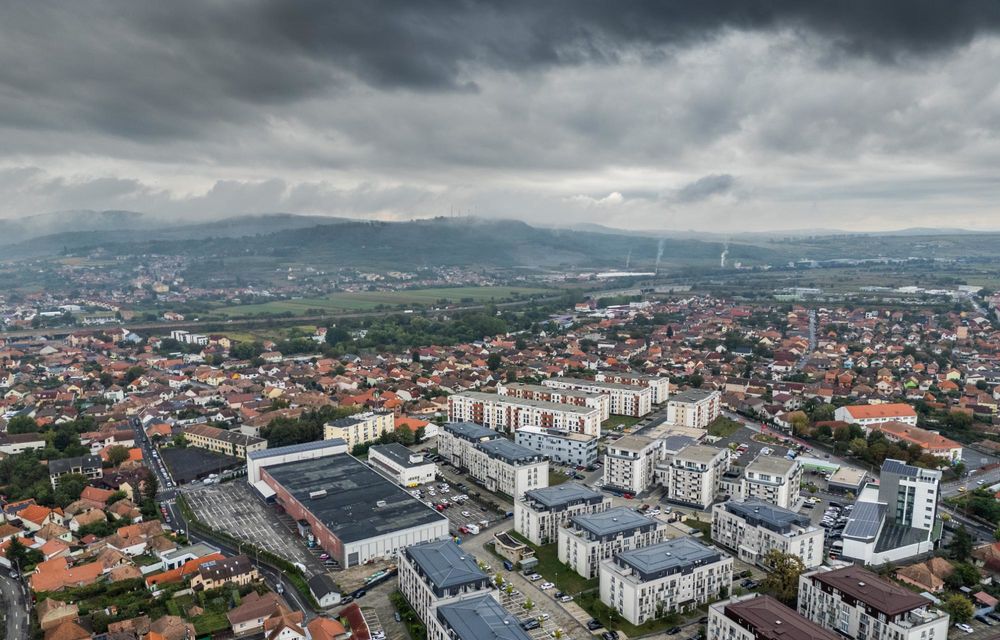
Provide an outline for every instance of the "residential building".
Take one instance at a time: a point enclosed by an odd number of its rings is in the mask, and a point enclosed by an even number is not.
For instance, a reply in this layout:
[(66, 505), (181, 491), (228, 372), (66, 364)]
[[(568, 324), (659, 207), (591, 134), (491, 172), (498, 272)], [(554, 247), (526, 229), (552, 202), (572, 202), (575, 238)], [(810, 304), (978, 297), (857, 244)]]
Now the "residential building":
[(427, 640), (532, 640), (520, 625), (520, 618), (508, 611), (491, 595), (483, 595), (478, 597), (442, 605), (437, 608), (433, 617), (426, 621)]
[(502, 438), (501, 434), (489, 428), (470, 422), (449, 422), (442, 426), (437, 439), (438, 454), (444, 458), (451, 465), (457, 467), (467, 467), (466, 461), (470, 456), (470, 452), (475, 445), (481, 442)]
[(528, 490), (548, 486), (549, 466), (548, 459), (539, 453), (503, 438), (499, 438), (478, 443), (470, 450), (465, 466), (469, 471), (470, 477), (484, 486), (487, 490), (508, 495), (516, 501)]
[(517, 398), (564, 404), (570, 404), (581, 407), (598, 408), (601, 412), (601, 420), (607, 420), (610, 416), (610, 401), (607, 395), (595, 393), (590, 393), (569, 389), (556, 389), (542, 385), (537, 385), (513, 382), (496, 384), (497, 395)]
[(707, 639), (712, 640), (842, 640), (840, 636), (818, 625), (768, 595), (751, 594), (711, 604), (707, 629)]
[(211, 590), (220, 588), (228, 584), (243, 586), (259, 580), (259, 575), (257, 569), (246, 555), (239, 555), (216, 561), (211, 561), (201, 564), (191, 580), (190, 585), (193, 590)]
[(412, 451), (398, 442), (384, 445), (371, 446), (368, 452), (368, 463), (392, 478), (401, 486), (412, 487), (434, 481), (437, 473), (437, 466), (421, 453)]
[(661, 456), (662, 446), (661, 441), (637, 435), (629, 435), (608, 444), (605, 449), (603, 482), (607, 485), (635, 495), (645, 491), (653, 484), (655, 467)]
[(400, 553), (398, 565), (398, 581), (400, 591), (422, 621), (427, 621), (433, 618), (438, 606), (485, 595), (497, 598), (497, 593), (490, 577), (480, 569), (474, 556), (463, 551), (454, 541), (449, 539), (422, 543), (407, 547)]
[(932, 550), (940, 534), (937, 516), (937, 502), (942, 472), (912, 466), (898, 460), (886, 459), (881, 468), (879, 485), (867, 484), (858, 496), (843, 534), (843, 556), (870, 565), (880, 565), (889, 562), (898, 562)]
[(806, 568), (813, 568), (823, 563), (824, 529), (812, 526), (809, 517), (757, 499), (751, 499), (744, 502), (733, 501), (717, 504), (713, 507), (712, 527), (711, 534), (714, 542), (735, 552), (740, 560), (767, 568), (765, 559), (772, 550), (799, 557)]
[(599, 437), (555, 429), (546, 429), (538, 427), (523, 427), (515, 432), (515, 442), (549, 457), (552, 461), (571, 466), (588, 466), (596, 462), (598, 455), (598, 447)]
[(101, 458), (95, 454), (75, 457), (51, 460), (48, 464), (49, 477), (53, 488), (57, 487), (61, 478), (66, 475), (73, 474), (83, 475), (89, 480), (95, 480), (103, 477), (102, 462)]
[(267, 446), (267, 440), (244, 434), (238, 431), (233, 431), (202, 424), (187, 426), (183, 431), (185, 440), (192, 446), (239, 458), (246, 458), (247, 453), (265, 450)]
[(639, 625), (667, 613), (688, 611), (718, 598), (724, 589), (728, 592), (732, 583), (733, 559), (719, 550), (708, 547), (688, 536), (617, 554), (613, 559), (603, 561), (600, 566), (600, 600), (615, 610), (632, 624)]
[(574, 482), (567, 482), (558, 485), (527, 491), (521, 499), (514, 503), (514, 530), (536, 545), (542, 545), (557, 541), (559, 527), (567, 524), (572, 517), (605, 511), (611, 507), (611, 497)]
[(555, 389), (572, 389), (589, 393), (597, 393), (607, 395), (610, 401), (610, 414), (641, 417), (651, 412), (653, 391), (650, 387), (633, 385), (620, 384), (575, 378), (561, 377), (554, 377), (542, 381), (542, 385)]
[(655, 466), (656, 483), (665, 487), (664, 498), (669, 501), (706, 510), (720, 493), (722, 475), (728, 470), (730, 455), (728, 450), (704, 445), (688, 445)]
[(932, 607), (930, 600), (903, 587), (884, 579), (860, 566), (850, 565), (839, 568), (822, 567), (799, 577), (798, 612), (822, 627), (859, 640), (946, 640), (949, 629), (949, 615)]
[(27, 450), (40, 449), (46, 447), (46, 442), (43, 436), (39, 433), (35, 432), (29, 433), (20, 433), (14, 434), (0, 433), (0, 452), (9, 455), (15, 455), (23, 452)]
[(667, 524), (625, 507), (617, 507), (596, 513), (574, 516), (567, 525), (560, 527), (558, 531), (558, 556), (560, 561), (568, 565), (581, 576), (589, 579), (597, 576), (600, 563), (617, 553), (651, 545), (663, 541), (666, 537)]
[(756, 498), (786, 509), (797, 510), (801, 505), (800, 493), (802, 470), (800, 463), (796, 460), (765, 455), (759, 455), (746, 466), (741, 483), (741, 496), (744, 501)]
[(899, 422), (913, 426), (917, 426), (917, 415), (912, 406), (904, 403), (888, 403), (884, 404), (849, 405), (837, 408), (834, 415), (835, 419), (850, 424), (858, 424), (867, 430), (872, 425), (888, 422)]
[(595, 374), (595, 382), (608, 382), (633, 386), (648, 387), (652, 390), (652, 404), (660, 404), (665, 402), (669, 399), (670, 385), (669, 378), (631, 372), (621, 372), (603, 371)]
[(599, 408), (558, 403), (469, 391), (448, 396), (449, 421), (468, 421), (511, 434), (526, 426), (557, 429), (599, 437), (603, 411)]
[(667, 401), (667, 422), (672, 424), (701, 429), (706, 429), (710, 423), (720, 416), (721, 408), (721, 392), (697, 389), (689, 389), (673, 396)]
[(324, 440), (340, 439), (347, 443), (348, 449), (352, 450), (358, 445), (376, 441), (385, 433), (392, 433), (394, 429), (394, 414), (390, 412), (365, 412), (333, 420), (324, 424)]
[(891, 442), (901, 442), (905, 444), (917, 444), (928, 454), (942, 458), (953, 464), (961, 461), (963, 449), (961, 444), (932, 431), (925, 430), (906, 423), (892, 421), (879, 423), (866, 431), (877, 430), (882, 432), (887, 440)]

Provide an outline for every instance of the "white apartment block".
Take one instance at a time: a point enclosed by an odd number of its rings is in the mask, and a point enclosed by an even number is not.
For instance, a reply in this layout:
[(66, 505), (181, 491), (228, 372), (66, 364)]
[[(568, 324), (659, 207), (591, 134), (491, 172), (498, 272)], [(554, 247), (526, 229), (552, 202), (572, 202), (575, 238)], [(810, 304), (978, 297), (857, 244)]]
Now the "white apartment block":
[(640, 436), (625, 436), (607, 445), (605, 450), (603, 483), (635, 495), (644, 491), (652, 485), (656, 465), (662, 455), (662, 441)]
[(525, 399), (478, 392), (462, 392), (448, 397), (449, 421), (465, 421), (512, 433), (525, 426), (552, 428), (596, 436), (600, 436), (601, 409), (589, 407)]
[(917, 415), (912, 406), (904, 403), (883, 403), (885, 404), (851, 405), (840, 407), (835, 410), (835, 419), (851, 424), (861, 425), (867, 432), (869, 426), (887, 422), (899, 422), (913, 426), (917, 426)]
[(728, 468), (730, 457), (729, 450), (703, 445), (689, 445), (674, 454), (667, 454), (666, 459), (655, 466), (655, 482), (665, 488), (665, 498), (669, 501), (699, 508), (706, 509), (713, 503), (720, 492), (722, 476)]
[(437, 444), (438, 454), (454, 466), (465, 468), (469, 465), (466, 464), (475, 445), (481, 442), (497, 439), (502, 437), (499, 433), (483, 426), (469, 422), (448, 422), (440, 428), (437, 438)]
[(505, 439), (497, 432), (473, 423), (451, 423), (443, 425), (437, 437), (438, 452), (454, 466), (468, 470), (471, 477), (488, 490), (501, 492), (518, 500), (526, 491), (548, 486), (549, 463), (546, 457), (532, 450)]
[(763, 455), (759, 455), (745, 469), (741, 485), (741, 498), (745, 500), (758, 499), (795, 512), (801, 505), (800, 489), (802, 473), (801, 464), (796, 460)]
[(398, 568), (398, 581), (400, 591), (423, 622), (432, 619), (438, 606), (487, 595), (497, 598), (497, 593), (490, 577), (480, 569), (474, 556), (465, 552), (451, 539), (422, 543), (404, 548), (399, 555)]
[(807, 569), (815, 568), (823, 563), (824, 529), (811, 525), (809, 517), (765, 502), (752, 500), (744, 502), (731, 501), (714, 505), (711, 535), (714, 542), (735, 552), (740, 559), (748, 563), (766, 567), (765, 559), (772, 550), (799, 557)]
[(931, 601), (903, 587), (884, 579), (858, 565), (848, 565), (837, 569), (825, 567), (799, 577), (798, 612), (818, 625), (853, 639), (876, 640), (946, 640), (949, 629), (949, 615), (934, 608)]
[(715, 603), (709, 606), (709, 618), (707, 628), (707, 637), (711, 640), (842, 640), (842, 637), (817, 625), (769, 595), (750, 594)]
[(569, 523), (571, 517), (602, 512), (611, 508), (611, 497), (574, 482), (568, 482), (559, 485), (527, 491), (514, 505), (514, 530), (536, 545), (543, 545), (557, 541), (559, 528)]
[(718, 418), (721, 412), (721, 392), (696, 389), (690, 389), (675, 395), (668, 400), (667, 407), (667, 423), (693, 428), (706, 429), (711, 422)]
[(596, 373), (594, 381), (629, 385), (634, 386), (649, 387), (652, 391), (652, 404), (660, 404), (669, 400), (670, 382), (668, 377), (655, 376), (630, 372), (617, 372), (605, 371)]
[(396, 483), (404, 487), (413, 487), (435, 481), (437, 466), (421, 453), (415, 452), (398, 443), (387, 443), (389, 444), (372, 446), (368, 453), (368, 463), (385, 474), (393, 478)]
[(733, 559), (719, 550), (704, 545), (688, 536), (618, 554), (612, 559), (603, 561), (600, 566), (600, 600), (611, 607), (632, 624), (638, 625), (667, 613), (688, 611), (718, 598), (722, 589), (730, 590), (732, 582)]
[(324, 426), (324, 440), (330, 440), (338, 438), (343, 440), (347, 443), (349, 450), (358, 445), (376, 441), (385, 433), (391, 433), (394, 429), (394, 415), (390, 412), (365, 412), (327, 422)]
[(555, 389), (572, 389), (592, 393), (597, 393), (607, 395), (610, 401), (610, 410), (611, 414), (641, 417), (651, 412), (653, 391), (650, 387), (620, 384), (575, 378), (555, 377), (541, 381), (543, 385)]
[(587, 466), (593, 464), (598, 458), (599, 437), (553, 429), (545, 429), (537, 427), (523, 427), (515, 432), (515, 442), (547, 456), (555, 462), (572, 466)]
[(497, 384), (496, 390), (498, 395), (502, 396), (562, 404), (569, 404), (582, 407), (587, 407), (600, 409), (602, 422), (610, 417), (610, 400), (607, 395), (567, 389), (556, 389), (542, 385), (536, 385), (521, 383), (501, 383)]
[(572, 517), (567, 525), (558, 530), (558, 556), (560, 561), (568, 565), (581, 576), (588, 579), (597, 577), (600, 563), (618, 553), (648, 546), (663, 541), (666, 537), (667, 524), (640, 514), (626, 507), (617, 507), (602, 512)]

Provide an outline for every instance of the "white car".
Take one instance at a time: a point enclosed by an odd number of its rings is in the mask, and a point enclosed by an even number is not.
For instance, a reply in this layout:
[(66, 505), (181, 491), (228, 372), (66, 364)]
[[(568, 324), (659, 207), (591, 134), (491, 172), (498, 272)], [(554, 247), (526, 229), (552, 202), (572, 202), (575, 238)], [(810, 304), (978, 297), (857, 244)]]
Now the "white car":
[(954, 626), (962, 631), (966, 632), (968, 634), (974, 633), (974, 629), (969, 625), (965, 623), (956, 623)]
[(537, 620), (541, 622), (541, 621), (545, 621), (549, 619), (551, 615), (547, 613), (543, 613), (538, 616), (537, 615)]
[(470, 512), (466, 511), (462, 511), (461, 514), (462, 516), (467, 518), (471, 516)]
[(542, 590), (548, 590), (554, 588), (554, 584), (550, 582), (544, 582), (538, 587)]
[(529, 580), (533, 582), (537, 581), (542, 579), (542, 575), (536, 573), (529, 576)]

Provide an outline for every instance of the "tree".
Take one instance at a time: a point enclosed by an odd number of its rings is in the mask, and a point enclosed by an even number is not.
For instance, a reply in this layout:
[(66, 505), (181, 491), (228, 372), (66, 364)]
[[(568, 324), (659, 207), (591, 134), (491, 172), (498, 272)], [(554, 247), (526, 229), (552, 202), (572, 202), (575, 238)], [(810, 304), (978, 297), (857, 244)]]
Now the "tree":
[(155, 500), (155, 498), (159, 488), (157, 477), (155, 473), (149, 473), (147, 477), (143, 480), (142, 491), (143, 497), (147, 500)]
[(835, 406), (828, 404), (820, 404), (813, 410), (812, 415), (813, 422), (822, 422), (835, 420)]
[(489, 355), (487, 359), (487, 365), (490, 371), (495, 371), (501, 367), (502, 361), (502, 357), (500, 353), (494, 352)]
[(410, 427), (406, 425), (402, 425), (395, 430), (395, 434), (397, 441), (405, 446), (413, 445), (416, 441), (414, 434)]
[(787, 419), (790, 424), (795, 435), (808, 435), (809, 429), (809, 420), (804, 411), (793, 411), (787, 417)]
[(789, 607), (795, 608), (799, 581), (799, 576), (806, 570), (802, 561), (798, 556), (783, 553), (777, 550), (771, 550), (764, 559), (765, 566), (770, 568), (770, 572), (764, 579), (761, 584), (760, 590), (771, 595)]
[(957, 623), (967, 622), (972, 616), (974, 612), (973, 606), (970, 600), (964, 596), (959, 594), (955, 594), (946, 598), (944, 604), (945, 610), (949, 613), (952, 622)]
[(79, 499), (82, 492), (88, 485), (88, 481), (86, 477), (81, 474), (74, 474), (70, 473), (60, 477), (57, 485), (54, 491), (53, 497), (57, 506), (64, 507)]
[(114, 445), (107, 450), (108, 462), (114, 467), (118, 467), (124, 462), (129, 459), (129, 449), (122, 445)]
[(132, 366), (126, 371), (125, 380), (126, 384), (131, 383), (139, 378), (144, 375), (145, 371), (141, 366)]
[(693, 388), (700, 388), (704, 382), (704, 379), (701, 375), (696, 374), (689, 376), (688, 381), (689, 385)]
[(957, 591), (964, 586), (971, 587), (980, 583), (981, 577), (979, 570), (974, 566), (966, 562), (955, 563), (953, 572), (947, 576), (945, 581), (948, 586)]
[(968, 559), (971, 555), (973, 547), (973, 541), (971, 536), (963, 524), (954, 534), (952, 540), (949, 544), (949, 549), (954, 559), (962, 561)]
[(33, 433), (38, 432), (38, 425), (34, 419), (25, 415), (18, 415), (10, 419), (7, 426), (7, 433), (12, 434)]

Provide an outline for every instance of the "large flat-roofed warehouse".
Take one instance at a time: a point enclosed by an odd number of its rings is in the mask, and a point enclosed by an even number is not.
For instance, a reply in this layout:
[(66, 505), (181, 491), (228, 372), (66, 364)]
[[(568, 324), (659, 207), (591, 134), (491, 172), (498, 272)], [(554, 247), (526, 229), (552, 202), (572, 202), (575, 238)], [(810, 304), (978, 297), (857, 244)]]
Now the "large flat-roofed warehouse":
[(405, 546), (448, 537), (448, 520), (349, 454), (338, 454), (321, 458), (290, 462), (260, 469), (261, 478), (275, 493), (276, 500), (293, 518), (307, 522), (318, 544), (344, 567), (355, 566), (369, 560), (393, 556)]

